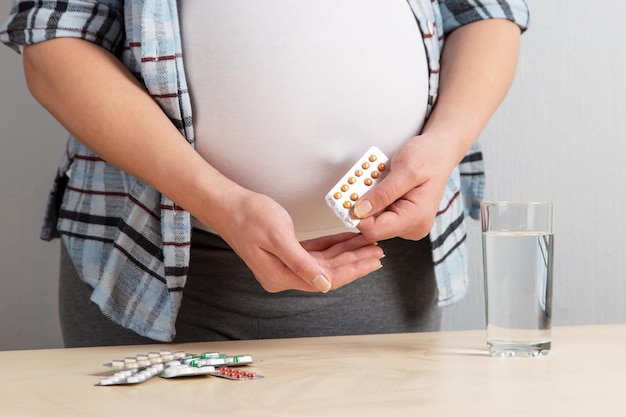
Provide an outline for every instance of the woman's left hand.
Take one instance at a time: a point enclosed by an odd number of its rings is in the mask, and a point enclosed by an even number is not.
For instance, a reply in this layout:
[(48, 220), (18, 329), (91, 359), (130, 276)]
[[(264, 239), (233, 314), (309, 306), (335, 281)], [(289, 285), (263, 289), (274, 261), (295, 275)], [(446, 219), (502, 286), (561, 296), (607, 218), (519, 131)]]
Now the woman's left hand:
[(375, 241), (398, 237), (413, 240), (419, 240), (426, 236), (432, 227), (449, 177), (455, 164), (451, 162), (449, 154), (434, 137), (425, 134), (411, 138), (404, 144), (391, 160), (389, 173), (386, 178), (366, 194), (356, 203), (354, 211), (355, 216), (362, 219), (358, 227), (361, 232), (368, 240)]

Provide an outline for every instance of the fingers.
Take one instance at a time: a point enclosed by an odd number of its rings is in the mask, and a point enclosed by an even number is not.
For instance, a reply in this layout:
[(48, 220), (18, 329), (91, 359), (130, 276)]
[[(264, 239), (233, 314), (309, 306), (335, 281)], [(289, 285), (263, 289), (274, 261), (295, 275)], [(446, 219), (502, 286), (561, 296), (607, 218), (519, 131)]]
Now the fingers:
[(408, 183), (405, 177), (397, 170), (390, 172), (388, 176), (384, 179), (375, 187), (370, 190), (357, 201), (354, 207), (354, 215), (362, 221), (358, 224), (358, 228), (366, 239), (373, 241), (385, 240), (392, 237), (401, 236), (402, 228), (405, 226), (401, 224), (402, 219), (396, 211), (394, 211), (394, 206), (403, 204), (402, 199), (411, 189), (410, 183)]
[(328, 236), (325, 236), (308, 240), (301, 242), (302, 246), (308, 251), (320, 251), (325, 250), (333, 246), (342, 242), (348, 241), (355, 238), (359, 236), (357, 233), (351, 232), (342, 233)]
[(342, 262), (332, 271), (336, 278), (333, 279), (332, 286), (332, 290), (340, 288), (355, 281), (356, 280), (382, 268), (382, 264), (380, 259), (374, 257), (370, 257), (361, 260), (349, 263)]
[(431, 207), (425, 206), (425, 202), (429, 201), (429, 197), (425, 196), (421, 189), (413, 189), (404, 196), (396, 201), (384, 211), (375, 216), (369, 217), (361, 221), (358, 227), (362, 233), (367, 239), (379, 241), (399, 236), (405, 239), (414, 240), (419, 240), (426, 236), (432, 228), (437, 210)]
[(317, 259), (308, 252), (294, 237), (293, 241), (286, 241), (276, 242), (273, 248), (265, 252), (271, 259), (263, 262), (256, 271), (266, 271), (264, 275), (257, 274), (257, 278), (266, 290), (270, 292), (276, 292), (291, 289), (296, 289), (304, 291), (317, 291), (325, 293), (331, 290), (332, 285), (330, 276), (319, 263)]
[(316, 252), (323, 252), (325, 257), (327, 258), (336, 256), (344, 252), (355, 250), (365, 246), (377, 246), (376, 242), (360, 234), (349, 232), (342, 234), (322, 237), (302, 242), (302, 245), (306, 250), (315, 255)]
[(336, 244), (323, 251), (323, 258), (333, 258), (345, 253), (352, 253), (362, 248), (369, 248), (381, 257), (383, 252), (376, 242), (363, 235), (356, 235), (352, 239)]
[[(361, 237), (351, 240), (353, 241), (343, 243), (330, 248), (326, 251), (316, 253), (312, 254), (317, 257), (320, 263), (332, 278), (332, 284), (331, 289), (337, 289), (381, 268), (382, 266), (381, 260), (384, 256), (382, 249), (377, 245), (368, 243), (363, 245), (364, 239)], [(352, 243), (360, 243), (356, 247), (348, 246)], [(342, 248), (347, 250), (338, 250)]]
[(384, 179), (375, 187), (370, 190), (360, 199), (356, 203), (354, 207), (354, 216), (360, 219), (364, 219), (380, 212), (395, 202), (408, 192), (412, 187), (410, 182), (408, 182), (406, 176), (398, 173), (399, 171), (391, 171), (388, 176)]
[(328, 292), (331, 288), (330, 280), (321, 272), (315, 272), (311, 275), (307, 277), (301, 277), (287, 266), (284, 261), (277, 256), (269, 252), (263, 251), (255, 257), (255, 262), (248, 263), (248, 265), (263, 288), (268, 292), (275, 293), (287, 290), (298, 290), (308, 292)]
[[(288, 289), (296, 289), (304, 291), (316, 291), (325, 293), (333, 289), (337, 289), (382, 267), (380, 260), (384, 255), (382, 249), (377, 245), (370, 242), (362, 236), (351, 233), (304, 241), (302, 245), (292, 246), (284, 243), (277, 247), (271, 252), (263, 251), (263, 259), (258, 268), (257, 278), (266, 290), (270, 292), (276, 292)], [(317, 251), (307, 251), (306, 246), (322, 249)], [(280, 271), (277, 275), (275, 271)]]

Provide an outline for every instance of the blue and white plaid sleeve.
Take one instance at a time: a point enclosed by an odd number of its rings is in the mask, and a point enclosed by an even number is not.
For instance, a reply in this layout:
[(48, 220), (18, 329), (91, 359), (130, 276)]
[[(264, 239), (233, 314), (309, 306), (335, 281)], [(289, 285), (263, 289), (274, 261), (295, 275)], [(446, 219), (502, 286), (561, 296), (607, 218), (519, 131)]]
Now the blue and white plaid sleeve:
[(466, 24), (485, 19), (500, 18), (506, 19), (516, 23), (523, 32), (527, 29), (529, 21), (529, 10), (527, 5), (524, 0), (439, 0), (443, 23), (444, 33), (448, 34), (457, 28)]
[(0, 27), (0, 41), (6, 44), (18, 52), (21, 46), (33, 44), (51, 39), (63, 37), (81, 38), (95, 43), (115, 53), (121, 45), (124, 37), (123, 20), (123, 0), (103, 0), (99, 1), (87, 0), (46, 1), (14, 0), (9, 16)]

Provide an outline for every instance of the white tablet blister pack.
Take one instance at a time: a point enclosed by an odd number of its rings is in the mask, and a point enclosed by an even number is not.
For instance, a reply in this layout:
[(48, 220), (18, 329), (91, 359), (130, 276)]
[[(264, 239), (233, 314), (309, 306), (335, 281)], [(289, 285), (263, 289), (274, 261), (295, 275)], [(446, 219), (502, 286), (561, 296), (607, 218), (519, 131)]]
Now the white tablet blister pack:
[(115, 359), (108, 363), (105, 363), (104, 366), (122, 370), (135, 369), (141, 369), (157, 363), (164, 363), (169, 361), (181, 359), (189, 355), (186, 353), (181, 351), (173, 352), (169, 350), (161, 350), (157, 352), (149, 352), (144, 354), (140, 354), (122, 359)]
[(142, 369), (137, 368), (121, 370), (109, 377), (101, 379), (97, 385), (103, 386), (112, 385), (119, 385), (136, 384), (141, 383), (158, 375), (165, 369), (165, 365), (162, 362), (157, 364), (151, 365)]
[(214, 366), (194, 367), (180, 363), (179, 361), (174, 361), (169, 363), (168, 363), (164, 370), (159, 374), (160, 377), (168, 379), (170, 378), (183, 377), (197, 376), (204, 375), (210, 375), (214, 374), (216, 370)]
[(374, 146), (369, 149), (336, 184), (327, 194), (325, 198), (328, 205), (342, 222), (348, 227), (355, 228), (361, 220), (353, 217), (353, 208), (356, 201), (370, 189), (381, 181), (389, 173), (389, 158), (378, 148)]

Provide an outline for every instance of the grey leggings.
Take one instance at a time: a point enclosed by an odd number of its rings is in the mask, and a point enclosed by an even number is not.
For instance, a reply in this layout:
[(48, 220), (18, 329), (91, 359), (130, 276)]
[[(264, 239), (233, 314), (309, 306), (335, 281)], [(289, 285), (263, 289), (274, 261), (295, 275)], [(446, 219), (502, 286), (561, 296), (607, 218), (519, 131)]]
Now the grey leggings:
[[(395, 239), (379, 243), (386, 255), (383, 268), (347, 286), (326, 294), (286, 291), (272, 295), (263, 290), (244, 263), (220, 237), (195, 229), (192, 240), (190, 270), (176, 327), (177, 333), (174, 342), (180, 342), (364, 334), (440, 330), (441, 314), (437, 304), (437, 291), (428, 238), (418, 242)], [(79, 279), (66, 250), (62, 245), (61, 254), (59, 296), (61, 329), (66, 347), (142, 344), (157, 343), (109, 321), (89, 299), (92, 288)]]

